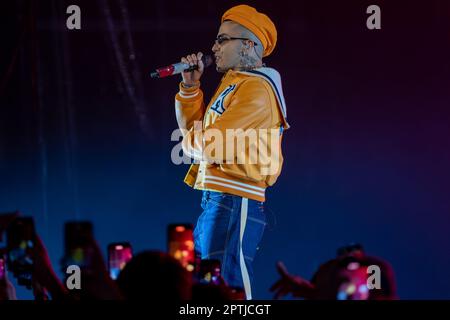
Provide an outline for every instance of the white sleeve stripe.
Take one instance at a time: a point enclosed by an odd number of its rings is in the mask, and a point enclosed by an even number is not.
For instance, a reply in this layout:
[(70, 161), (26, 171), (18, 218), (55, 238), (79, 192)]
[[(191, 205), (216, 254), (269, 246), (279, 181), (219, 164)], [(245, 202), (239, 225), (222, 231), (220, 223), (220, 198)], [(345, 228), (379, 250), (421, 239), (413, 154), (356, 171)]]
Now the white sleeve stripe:
[(180, 90), (179, 94), (181, 97), (186, 98), (191, 98), (197, 96), (199, 93), (199, 91), (196, 92), (191, 94), (192, 93), (182, 93)]

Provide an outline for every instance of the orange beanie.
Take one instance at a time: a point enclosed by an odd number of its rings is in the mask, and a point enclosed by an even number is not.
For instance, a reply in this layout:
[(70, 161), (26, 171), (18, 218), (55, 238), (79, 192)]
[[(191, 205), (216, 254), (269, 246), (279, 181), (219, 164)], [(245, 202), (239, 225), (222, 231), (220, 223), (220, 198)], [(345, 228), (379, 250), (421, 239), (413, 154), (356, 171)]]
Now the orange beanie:
[(230, 20), (240, 24), (252, 32), (261, 42), (264, 48), (263, 57), (270, 55), (276, 46), (277, 38), (277, 31), (274, 24), (267, 15), (259, 12), (254, 8), (247, 5), (239, 5), (234, 7), (233, 7), (225, 12), (222, 17), (222, 23), (226, 20)]

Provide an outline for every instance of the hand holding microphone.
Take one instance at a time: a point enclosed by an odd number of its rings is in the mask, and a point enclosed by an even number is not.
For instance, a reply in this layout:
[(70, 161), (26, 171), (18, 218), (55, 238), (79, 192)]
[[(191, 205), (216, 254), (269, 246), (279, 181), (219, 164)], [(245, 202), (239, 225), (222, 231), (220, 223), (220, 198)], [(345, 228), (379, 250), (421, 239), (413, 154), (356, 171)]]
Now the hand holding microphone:
[(202, 62), (203, 53), (199, 52), (197, 54), (192, 54), (185, 57), (181, 58), (181, 62), (186, 63), (188, 63), (191, 67), (196, 65), (198, 66), (197, 70), (192, 71), (190, 72), (184, 72), (182, 73), (183, 83), (188, 86), (190, 86), (194, 85), (198, 82), (202, 75), (205, 67), (205, 64), (203, 60)]
[(181, 62), (169, 65), (169, 66), (157, 69), (156, 71), (151, 73), (151, 78), (160, 78), (182, 73), (183, 81), (184, 85), (193, 85), (198, 82), (205, 68), (211, 65), (213, 61), (212, 57), (208, 55), (204, 55), (200, 51), (196, 54), (191, 54), (185, 57), (181, 57)]

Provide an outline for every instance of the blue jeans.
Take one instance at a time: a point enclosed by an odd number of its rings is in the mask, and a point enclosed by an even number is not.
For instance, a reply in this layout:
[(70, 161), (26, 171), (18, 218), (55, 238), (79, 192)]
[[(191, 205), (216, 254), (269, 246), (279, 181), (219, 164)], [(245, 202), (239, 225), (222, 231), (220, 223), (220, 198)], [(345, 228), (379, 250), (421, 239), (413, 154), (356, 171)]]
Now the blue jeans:
[(201, 204), (203, 212), (198, 219), (194, 232), (195, 250), (197, 255), (204, 259), (217, 259), (221, 261), (221, 272), (222, 276), (229, 286), (244, 288), (247, 299), (251, 299), (251, 281), (253, 277), (252, 263), (265, 228), (266, 222), (263, 203), (233, 195), (210, 191), (204, 191)]

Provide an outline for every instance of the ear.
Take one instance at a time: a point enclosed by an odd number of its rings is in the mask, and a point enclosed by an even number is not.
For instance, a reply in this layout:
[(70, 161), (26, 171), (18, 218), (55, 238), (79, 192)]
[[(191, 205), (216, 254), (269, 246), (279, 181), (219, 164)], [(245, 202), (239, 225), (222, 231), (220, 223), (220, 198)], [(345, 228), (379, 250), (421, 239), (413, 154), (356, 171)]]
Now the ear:
[(247, 42), (246, 42), (243, 47), (243, 51), (248, 54), (251, 48), (250, 44)]

